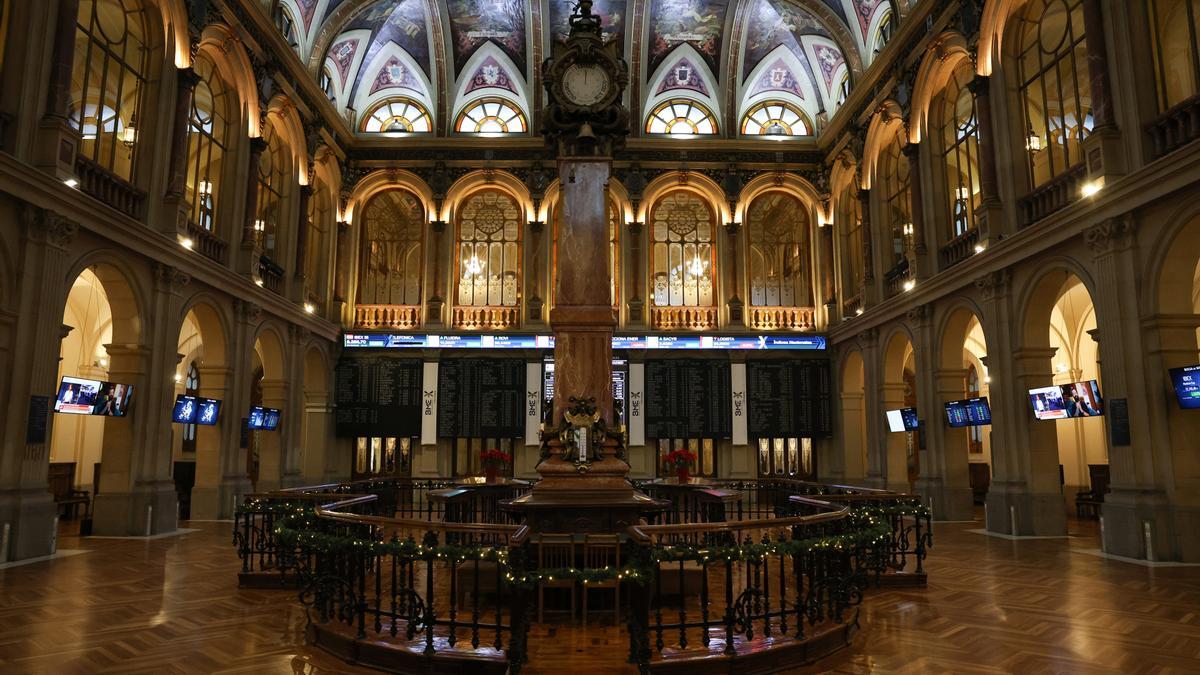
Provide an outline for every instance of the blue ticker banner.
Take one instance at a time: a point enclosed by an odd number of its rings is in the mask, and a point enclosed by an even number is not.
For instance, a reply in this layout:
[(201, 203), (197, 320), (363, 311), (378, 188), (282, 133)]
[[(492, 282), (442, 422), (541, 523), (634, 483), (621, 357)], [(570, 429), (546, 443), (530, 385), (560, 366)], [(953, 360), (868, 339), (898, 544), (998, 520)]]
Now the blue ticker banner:
[[(343, 337), (344, 348), (393, 349), (421, 348), (456, 349), (553, 349), (554, 337), (550, 335), (482, 334), (441, 335), (369, 333), (345, 333)], [(653, 350), (791, 350), (818, 351), (826, 349), (826, 338), (822, 336), (754, 335), (732, 336), (682, 336), (651, 335), (647, 336), (613, 336), (611, 345), (614, 350), (638, 349)]]

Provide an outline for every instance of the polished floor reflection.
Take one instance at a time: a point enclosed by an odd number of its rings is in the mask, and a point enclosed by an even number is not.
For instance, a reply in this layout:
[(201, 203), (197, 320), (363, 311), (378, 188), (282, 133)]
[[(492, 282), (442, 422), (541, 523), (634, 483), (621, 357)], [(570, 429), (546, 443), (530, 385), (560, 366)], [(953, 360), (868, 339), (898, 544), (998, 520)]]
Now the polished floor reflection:
[[(1105, 559), (1080, 552), (1096, 546), (1091, 523), (1074, 523), (1070, 539), (1011, 541), (968, 532), (981, 524), (936, 525), (929, 588), (871, 591), (860, 617), (862, 628), (850, 649), (803, 672), (872, 673), (1155, 673), (1200, 671), (1200, 567), (1148, 567)], [(236, 582), (237, 563), (225, 523), (196, 523), (197, 532), (155, 540), (80, 539), (64, 531), (58, 546), (87, 553), (0, 570), (0, 673), (251, 673), (296, 675), (373, 672), (342, 663), (303, 644), (304, 613), (290, 592), (238, 590)], [(625, 635), (612, 627), (591, 625), (588, 631), (565, 625), (535, 627), (531, 636), (532, 661), (524, 673), (634, 672), (620, 661), (627, 643)]]

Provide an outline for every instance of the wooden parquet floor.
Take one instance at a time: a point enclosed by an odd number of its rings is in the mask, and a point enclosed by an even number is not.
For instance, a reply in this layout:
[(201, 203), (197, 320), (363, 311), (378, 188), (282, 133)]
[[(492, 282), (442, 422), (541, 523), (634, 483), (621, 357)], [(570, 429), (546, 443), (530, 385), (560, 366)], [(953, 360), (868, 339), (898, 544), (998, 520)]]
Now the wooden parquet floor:
[[(967, 674), (1118, 673), (1125, 674), (1200, 673), (1200, 567), (1150, 568), (1071, 552), (1096, 546), (1093, 527), (1073, 524), (1080, 531), (1070, 540), (1009, 541), (966, 532), (972, 525), (937, 525), (929, 564), (930, 586), (926, 589), (875, 590), (868, 595), (853, 647), (799, 673), (944, 673)], [(239, 590), (236, 584), (237, 563), (225, 524), (202, 523), (200, 532), (152, 541), (83, 539), (63, 534), (59, 547), (89, 550), (86, 554), (0, 570), (0, 674), (183, 674), (204, 673), (307, 675), (371, 673), (303, 645), (304, 615), (290, 591)], [(532, 661), (527, 673), (628, 673), (626, 634), (606, 624), (608, 616), (595, 615), (588, 631), (563, 623), (536, 627), (531, 632)]]

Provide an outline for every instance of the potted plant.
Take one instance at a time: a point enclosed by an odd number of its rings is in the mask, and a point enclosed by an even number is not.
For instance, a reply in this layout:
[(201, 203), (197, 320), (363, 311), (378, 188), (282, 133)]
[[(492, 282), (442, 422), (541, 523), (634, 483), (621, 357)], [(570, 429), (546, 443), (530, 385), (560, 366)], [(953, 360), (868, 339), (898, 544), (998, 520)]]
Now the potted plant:
[(689, 481), (690, 477), (689, 472), (691, 464), (696, 461), (696, 454), (685, 449), (676, 449), (667, 454), (665, 458), (667, 465), (675, 470), (680, 483), (685, 483)]
[(481, 463), (484, 468), (486, 481), (488, 483), (494, 483), (498, 481), (501, 468), (512, 460), (510, 455), (496, 448), (481, 451), (480, 456)]

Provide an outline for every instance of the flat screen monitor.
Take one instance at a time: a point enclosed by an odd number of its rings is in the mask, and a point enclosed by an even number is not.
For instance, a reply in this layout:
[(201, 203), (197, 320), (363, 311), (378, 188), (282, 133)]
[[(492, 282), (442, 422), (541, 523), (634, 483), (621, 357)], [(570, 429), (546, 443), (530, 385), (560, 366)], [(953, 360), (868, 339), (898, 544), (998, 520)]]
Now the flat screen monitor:
[(1200, 409), (1200, 365), (1186, 366), (1169, 370), (1179, 404), (1184, 409)]
[(278, 409), (255, 406), (250, 409), (248, 420), (248, 428), (254, 430), (262, 430), (273, 431), (277, 429), (281, 413)]
[(977, 397), (965, 400), (946, 402), (945, 407), (949, 426), (954, 427), (983, 426), (992, 424), (991, 413), (987, 397)]
[(173, 410), (172, 417), (172, 422), (182, 424), (215, 425), (218, 420), (221, 401), (207, 398), (195, 397), (190, 395), (182, 394), (177, 396)]
[(122, 417), (127, 413), (134, 387), (130, 385), (67, 376), (63, 376), (53, 409), (59, 413)]
[(918, 427), (917, 409), (910, 407), (886, 411), (889, 428), (890, 432), (900, 432), (915, 431)]
[(1103, 403), (1096, 380), (1044, 387), (1030, 390), (1029, 394), (1035, 417), (1040, 420), (1052, 420), (1101, 416), (1103, 412)]

